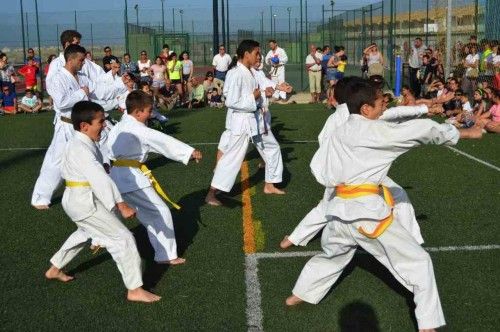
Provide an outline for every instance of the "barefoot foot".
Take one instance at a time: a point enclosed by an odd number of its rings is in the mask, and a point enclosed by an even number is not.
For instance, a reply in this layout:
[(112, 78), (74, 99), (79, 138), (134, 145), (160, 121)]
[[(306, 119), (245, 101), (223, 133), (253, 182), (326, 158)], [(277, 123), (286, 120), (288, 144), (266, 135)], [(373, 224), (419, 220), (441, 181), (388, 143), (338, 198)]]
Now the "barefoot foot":
[(47, 205), (32, 205), (35, 209), (40, 210), (45, 210), (49, 209), (49, 206)]
[(178, 258), (174, 259), (166, 261), (159, 261), (158, 264), (178, 265), (184, 264), (186, 261), (186, 259), (182, 258)]
[(47, 279), (51, 280), (55, 279), (63, 282), (67, 282), (71, 281), (75, 278), (74, 277), (67, 275), (60, 269), (54, 266), (52, 266), (46, 271), (45, 276)]
[(267, 194), (271, 194), (284, 195), (285, 193), (286, 192), (282, 190), (275, 187), (274, 184), (270, 183), (266, 183), (264, 186), (264, 193)]
[(128, 290), (127, 296), (127, 300), (135, 302), (143, 302), (150, 303), (159, 301), (161, 298), (160, 296), (156, 295), (145, 290), (141, 287), (140, 287), (133, 290)]
[(303, 303), (304, 301), (298, 297), (294, 295), (293, 295), (289, 297), (288, 297), (285, 302), (287, 306), (294, 306)]
[(293, 244), (289, 239), (288, 237), (290, 236), (286, 235), (280, 243), (280, 248), (282, 249), (286, 249), (292, 246)]
[(215, 191), (210, 190), (207, 195), (205, 199), (205, 201), (208, 205), (215, 206), (222, 206), (222, 203), (217, 199), (215, 195)]

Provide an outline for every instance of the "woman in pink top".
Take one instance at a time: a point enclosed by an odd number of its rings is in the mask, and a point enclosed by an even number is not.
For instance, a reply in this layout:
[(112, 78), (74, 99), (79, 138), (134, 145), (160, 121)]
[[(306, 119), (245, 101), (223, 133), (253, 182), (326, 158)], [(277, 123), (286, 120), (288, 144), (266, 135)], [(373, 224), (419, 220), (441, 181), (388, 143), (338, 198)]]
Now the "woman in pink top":
[(485, 129), (489, 132), (496, 133), (500, 133), (500, 91), (496, 90), (493, 90), (493, 98), (494, 105), (490, 108), (489, 112), (491, 116), (491, 121), (487, 122), (484, 129)]
[(166, 66), (160, 56), (157, 56), (155, 60), (155, 64), (154, 64), (150, 67), (152, 78), (152, 89), (155, 95), (157, 94), (158, 90), (165, 86), (165, 78)]

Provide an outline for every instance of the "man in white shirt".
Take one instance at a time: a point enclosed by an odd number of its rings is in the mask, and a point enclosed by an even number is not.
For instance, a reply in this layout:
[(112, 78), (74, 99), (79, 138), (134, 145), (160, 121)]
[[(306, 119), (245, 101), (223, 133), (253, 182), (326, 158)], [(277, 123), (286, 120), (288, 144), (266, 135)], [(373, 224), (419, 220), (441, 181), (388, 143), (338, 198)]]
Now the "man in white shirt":
[(269, 172), (270, 168), (266, 169), (264, 192), (268, 194), (285, 194), (282, 190), (277, 188), (273, 185), (282, 181), (281, 153), (279, 145), (273, 135), (265, 135), (265, 122), (261, 111), (263, 100), (261, 96), (261, 91), (254, 75), (252, 68), (258, 60), (260, 53), (259, 43), (253, 40), (243, 40), (237, 48), (238, 61), (237, 66), (230, 71), (228, 78), (224, 87), (225, 103), (228, 109), (228, 117), (225, 126), (230, 128), (221, 137), (226, 143), (219, 147), (224, 153), (217, 164), (208, 194), (204, 200), (209, 204), (215, 206), (223, 205), (215, 196), (217, 191), (229, 192), (233, 186), (247, 151), (250, 140), (254, 144), (266, 163), (275, 164), (273, 172)]
[(320, 103), (321, 83), (321, 69), (322, 71), (321, 62), (324, 55), (320, 52), (319, 52), (314, 44), (310, 44), (310, 52), (307, 56), (305, 61), (306, 69), (308, 72), (311, 97), (312, 98), (310, 103)]
[[(265, 63), (271, 67), (270, 72), (271, 80), (275, 81), (277, 85), (285, 82), (285, 64), (289, 61), (286, 52), (281, 48), (277, 44), (276, 40), (272, 39), (269, 42), (270, 51), (267, 54), (265, 58)], [(273, 96), (276, 99), (286, 100), (287, 96), (285, 91), (276, 91)]]
[(128, 292), (127, 299), (131, 301), (144, 302), (156, 302), (161, 298), (143, 289), (141, 262), (133, 234), (124, 226), (115, 213), (119, 212), (125, 220), (131, 218), (135, 215), (135, 210), (129, 207), (123, 200), (115, 184), (107, 174), (102, 163), (102, 156), (97, 147), (101, 131), (105, 125), (104, 112), (101, 106), (89, 101), (81, 101), (74, 105), (71, 117), (76, 134), (67, 145), (62, 158), (61, 168), (62, 174), (66, 181), (66, 188), (63, 195), (62, 204), (64, 210), (78, 228), (67, 240), (56, 254), (50, 260), (52, 265), (45, 273), (46, 278), (66, 282), (73, 280), (72, 276), (67, 275), (61, 270), (86, 246), (87, 236), (105, 246), (116, 263)]
[(219, 49), (219, 53), (214, 56), (213, 59), (212, 63), (214, 71), (214, 77), (222, 81), (226, 81), (225, 80), (229, 65), (230, 65), (232, 60), (230, 55), (228, 55), (225, 51), (225, 46), (220, 44)]
[(147, 127), (146, 124), (152, 113), (153, 98), (142, 90), (131, 91), (126, 100), (126, 108), (127, 112), (109, 133), (108, 146), (113, 166), (110, 173), (125, 201), (137, 210), (137, 218), (145, 227), (155, 252), (154, 260), (158, 263), (174, 265), (183, 264), (186, 259), (178, 257), (176, 241), (172, 218), (169, 208), (162, 199), (162, 197), (178, 209), (179, 207), (169, 199), (145, 164), (150, 153), (158, 153), (172, 160), (187, 164), (190, 159), (195, 159), (197, 163), (202, 157), (201, 152), (180, 141), (161, 132)]
[(418, 71), (422, 65), (423, 61), (423, 56), (427, 47), (423, 43), (421, 37), (416, 37), (414, 43), (411, 47), (411, 53), (409, 59), (409, 73), (410, 87), (416, 98), (419, 98), (421, 93), (421, 85), (417, 75)]

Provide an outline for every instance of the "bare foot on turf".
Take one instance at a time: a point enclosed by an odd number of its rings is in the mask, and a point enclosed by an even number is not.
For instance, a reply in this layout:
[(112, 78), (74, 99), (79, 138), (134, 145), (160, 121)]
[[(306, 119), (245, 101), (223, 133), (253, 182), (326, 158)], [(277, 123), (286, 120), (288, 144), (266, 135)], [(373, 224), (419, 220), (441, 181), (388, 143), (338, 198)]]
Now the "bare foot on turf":
[(63, 282), (67, 282), (71, 281), (75, 278), (73, 277), (65, 274), (62, 270), (55, 267), (56, 266), (52, 266), (45, 272), (45, 277), (50, 280), (54, 280), (52, 279), (58, 280)]
[(143, 302), (150, 303), (159, 301), (162, 298), (159, 296), (154, 294), (147, 291), (140, 287), (133, 290), (128, 290), (127, 296), (127, 300), (135, 302)]
[(287, 306), (294, 306), (303, 303), (304, 301), (298, 297), (294, 295), (291, 295), (291, 296), (287, 298), (285, 302)]
[(207, 195), (205, 199), (205, 202), (210, 205), (213, 206), (222, 206), (222, 203), (217, 199), (215, 195), (215, 191), (210, 190)]
[(177, 258), (175, 259), (174, 259), (166, 261), (161, 261), (157, 263), (161, 264), (178, 265), (184, 264), (186, 261), (186, 259), (182, 258)]
[(292, 246), (294, 244), (287, 238), (290, 236), (286, 235), (280, 243), (280, 247), (283, 249), (286, 249)]
[(282, 190), (275, 187), (274, 184), (270, 183), (266, 183), (264, 186), (264, 193), (267, 194), (273, 194), (284, 195), (285, 193), (286, 192)]
[(40, 210), (45, 210), (49, 209), (49, 206), (47, 205), (32, 205), (35, 209)]

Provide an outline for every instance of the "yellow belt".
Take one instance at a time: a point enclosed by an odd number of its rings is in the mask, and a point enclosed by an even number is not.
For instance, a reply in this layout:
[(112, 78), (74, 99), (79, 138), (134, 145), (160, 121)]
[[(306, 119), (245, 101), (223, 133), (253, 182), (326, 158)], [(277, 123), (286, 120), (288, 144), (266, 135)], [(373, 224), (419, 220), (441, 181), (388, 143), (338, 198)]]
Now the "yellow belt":
[(342, 185), (336, 186), (336, 196), (345, 199), (351, 199), (371, 195), (378, 195), (381, 188), (382, 190), (384, 199), (391, 209), (391, 212), (389, 216), (381, 220), (378, 225), (372, 233), (367, 233), (361, 226), (357, 228), (359, 232), (369, 238), (374, 239), (381, 235), (388, 227), (392, 223), (393, 219), (393, 214), (394, 200), (392, 195), (387, 187), (380, 185), (380, 186), (373, 184), (363, 184), (359, 185)]
[(147, 167), (146, 165), (136, 160), (117, 160), (112, 162), (113, 167), (129, 167), (136, 168), (140, 169), (143, 174), (148, 177), (157, 193), (166, 201), (172, 205), (177, 211), (182, 208), (177, 204), (171, 200), (162, 188), (159, 183), (153, 175), (151, 171)]
[(90, 183), (86, 181), (80, 181), (82, 182), (76, 181), (70, 181), (66, 180), (65, 183), (67, 187), (90, 187)]

